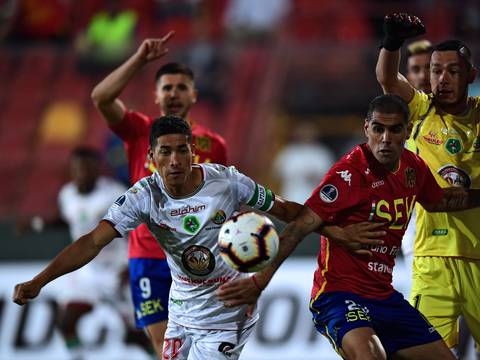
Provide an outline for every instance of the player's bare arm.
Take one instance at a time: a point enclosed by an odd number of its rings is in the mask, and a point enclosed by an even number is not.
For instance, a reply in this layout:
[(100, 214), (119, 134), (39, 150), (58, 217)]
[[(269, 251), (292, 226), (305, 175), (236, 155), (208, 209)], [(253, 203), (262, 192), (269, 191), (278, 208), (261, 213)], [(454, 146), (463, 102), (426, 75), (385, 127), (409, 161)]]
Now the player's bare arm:
[(91, 261), (100, 251), (105, 246), (118, 236), (116, 231), (111, 224), (101, 221), (94, 230), (80, 238), (68, 246), (53, 259), (45, 269), (31, 280), (23, 283), (17, 284), (14, 290), (13, 301), (19, 305), (23, 305), (38, 295), (42, 287), (53, 280), (65, 274), (73, 271), (81, 267)]
[(119, 98), (120, 94), (139, 70), (148, 63), (159, 59), (168, 53), (167, 43), (175, 32), (171, 31), (163, 37), (158, 39), (145, 39), (134, 54), (120, 66), (111, 73), (93, 89), (91, 96), (93, 102), (109, 125), (113, 125), (117, 124), (123, 120), (126, 110), (125, 106)]
[(443, 188), (443, 197), (439, 203), (435, 204), (429, 204), (424, 206), (425, 209), (430, 212), (444, 212), (459, 211), (471, 209), (480, 206), (480, 189), (471, 189), (467, 190), (463, 188), (455, 187), (449, 188)]
[(242, 279), (229, 282), (221, 286), (217, 292), (217, 294), (227, 307), (232, 307), (245, 304), (254, 305), (263, 290), (268, 284), (274, 274), (286, 258), (291, 254), (298, 244), (306, 235), (320, 227), (323, 223), (322, 219), (309, 208), (304, 206), (297, 217), (291, 222), (286, 227), (280, 235), (279, 250), (277, 256), (268, 267), (249, 278)]
[[(327, 225), (319, 229), (313, 230), (324, 235), (345, 247), (350, 251), (359, 255), (371, 255), (371, 253), (367, 248), (371, 245), (380, 245), (384, 242), (379, 239), (387, 233), (380, 229), (385, 224), (366, 222), (362, 222), (342, 227), (331, 225)], [(274, 206), (269, 212), (277, 218), (288, 223), (296, 218), (304, 206), (297, 203), (286, 200), (276, 195)]]
[(414, 89), (403, 75), (399, 73), (400, 55), (400, 49), (404, 41), (409, 38), (425, 33), (425, 28), (420, 19), (415, 16), (403, 13), (388, 14), (384, 18), (384, 38), (376, 67), (376, 74), (377, 80), (382, 87), (384, 93), (393, 93), (403, 98), (408, 104), (414, 96)]
[(341, 227), (332, 225), (327, 225), (323, 227), (321, 233), (328, 238), (348, 249), (351, 252), (358, 255), (365, 255), (372, 256), (372, 252), (369, 250), (370, 246), (382, 245), (384, 241), (380, 239), (386, 235), (386, 231), (381, 229), (386, 225), (382, 223), (360, 222)]

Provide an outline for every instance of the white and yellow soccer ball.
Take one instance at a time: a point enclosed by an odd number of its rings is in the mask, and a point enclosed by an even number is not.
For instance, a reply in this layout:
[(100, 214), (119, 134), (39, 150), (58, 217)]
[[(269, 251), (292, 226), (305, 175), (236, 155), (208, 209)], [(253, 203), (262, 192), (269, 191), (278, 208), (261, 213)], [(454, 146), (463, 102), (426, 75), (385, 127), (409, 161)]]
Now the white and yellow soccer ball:
[(244, 212), (233, 216), (224, 223), (219, 231), (218, 242), (221, 256), (230, 267), (240, 272), (256, 272), (266, 267), (274, 259), (278, 252), (279, 244), (279, 238), (272, 221), (265, 216), (252, 212)]

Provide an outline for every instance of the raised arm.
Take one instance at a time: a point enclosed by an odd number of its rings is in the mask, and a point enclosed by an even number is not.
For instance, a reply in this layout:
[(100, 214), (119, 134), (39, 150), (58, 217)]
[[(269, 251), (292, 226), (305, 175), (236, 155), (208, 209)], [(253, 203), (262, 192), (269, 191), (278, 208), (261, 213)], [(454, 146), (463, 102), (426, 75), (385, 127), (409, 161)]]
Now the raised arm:
[(161, 39), (148, 39), (144, 40), (136, 52), (125, 62), (111, 73), (94, 88), (91, 95), (92, 100), (109, 126), (117, 124), (123, 120), (125, 114), (126, 108), (122, 101), (118, 97), (130, 81), (141, 68), (147, 63), (158, 59), (164, 56), (168, 51), (165, 45), (175, 32), (170, 32)]
[(83, 266), (92, 260), (100, 251), (105, 246), (118, 236), (116, 231), (109, 223), (101, 221), (94, 230), (80, 238), (68, 246), (54, 258), (46, 268), (31, 280), (15, 286), (13, 297), (13, 301), (20, 305), (24, 305), (28, 300), (36, 297), (44, 286), (58, 277), (75, 270)]
[(286, 227), (280, 235), (279, 250), (277, 256), (268, 267), (249, 278), (229, 282), (220, 287), (217, 294), (227, 307), (238, 306), (244, 304), (254, 305), (263, 290), (268, 284), (274, 274), (283, 262), (293, 251), (302, 239), (311, 232), (321, 227), (324, 224), (321, 218), (307, 206), (304, 206), (297, 217), (291, 222)]
[(385, 16), (384, 21), (384, 38), (376, 67), (376, 74), (377, 80), (385, 93), (393, 93), (403, 98), (408, 104), (414, 96), (414, 89), (403, 75), (399, 74), (400, 53), (400, 49), (404, 41), (409, 38), (425, 33), (425, 28), (418, 17), (403, 13), (398, 14), (390, 14)]
[(430, 212), (442, 212), (461, 211), (471, 209), (480, 206), (480, 189), (471, 189), (467, 190), (463, 188), (455, 187), (449, 188), (443, 188), (443, 197), (439, 203), (433, 204), (421, 204), (425, 209)]

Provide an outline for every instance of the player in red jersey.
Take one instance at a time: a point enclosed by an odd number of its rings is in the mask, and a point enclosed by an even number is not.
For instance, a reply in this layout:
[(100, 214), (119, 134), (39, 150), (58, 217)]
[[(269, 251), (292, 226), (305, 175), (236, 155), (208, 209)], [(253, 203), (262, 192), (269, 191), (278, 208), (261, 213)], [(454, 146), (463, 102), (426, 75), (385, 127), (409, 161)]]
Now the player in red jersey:
[[(132, 184), (144, 177), (150, 175), (155, 170), (152, 161), (147, 154), (152, 117), (129, 110), (119, 98), (120, 94), (139, 70), (148, 63), (160, 59), (169, 51), (164, 46), (172, 36), (172, 31), (162, 39), (145, 39), (136, 52), (126, 62), (116, 69), (95, 87), (92, 93), (92, 100), (112, 131), (123, 140), (127, 154)], [(167, 326), (168, 310), (168, 297), (171, 279), (164, 252), (144, 224), (129, 234), (129, 264), (130, 280), (137, 327), (144, 328), (152, 341), (157, 354), (161, 359), (164, 335)], [(161, 66), (156, 75), (155, 102), (159, 105), (161, 115), (176, 115), (188, 120), (192, 126), (193, 140), (196, 145), (194, 162), (212, 162), (226, 165), (227, 160), (225, 141), (220, 135), (192, 121), (189, 117), (190, 108), (195, 104), (197, 96), (192, 71), (185, 66), (177, 63), (171, 63)]]
[(311, 196), (297, 218), (289, 224), (281, 235), (279, 255), (269, 267), (248, 279), (234, 281), (222, 286), (218, 293), (228, 307), (243, 304), (254, 304), (261, 292), (283, 261), (306, 235), (324, 225), (336, 225), (343, 226), (367, 220), (384, 224), (383, 244), (370, 247), (371, 256), (353, 254), (324, 236), (321, 240), (321, 251), (318, 257), (318, 268), (315, 273), (310, 306), (316, 328), (327, 337), (341, 356), (347, 359), (384, 359), (389, 358), (412, 359), (455, 359), (435, 329), (391, 286), (392, 272), (396, 255), (400, 248), (401, 240), (416, 200), (431, 211), (447, 211), (461, 210), (480, 205), (480, 191), (451, 188), (440, 189), (428, 167), (418, 156), (403, 147), (408, 134), (408, 107), (402, 99), (395, 95), (381, 95), (371, 102), (364, 128), (368, 140), (366, 144), (359, 145), (335, 164)]

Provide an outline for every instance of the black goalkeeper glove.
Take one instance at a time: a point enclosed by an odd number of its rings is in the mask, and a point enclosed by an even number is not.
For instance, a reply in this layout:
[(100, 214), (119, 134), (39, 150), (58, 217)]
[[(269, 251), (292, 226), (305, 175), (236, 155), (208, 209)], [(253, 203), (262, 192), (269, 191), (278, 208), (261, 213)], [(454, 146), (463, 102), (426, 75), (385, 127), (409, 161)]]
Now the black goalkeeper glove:
[(384, 30), (384, 37), (382, 45), (386, 50), (393, 51), (398, 50), (406, 39), (414, 37), (425, 33), (425, 27), (419, 18), (413, 15), (410, 15), (406, 13), (392, 13), (394, 14), (389, 14), (384, 17), (384, 22), (383, 26)]

